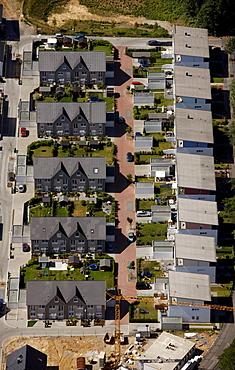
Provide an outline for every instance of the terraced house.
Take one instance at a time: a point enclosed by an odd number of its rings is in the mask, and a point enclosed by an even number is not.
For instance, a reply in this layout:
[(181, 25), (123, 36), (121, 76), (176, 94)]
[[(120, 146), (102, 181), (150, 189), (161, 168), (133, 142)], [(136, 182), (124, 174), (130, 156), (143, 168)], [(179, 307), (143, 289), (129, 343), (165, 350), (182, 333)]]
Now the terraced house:
[(100, 191), (105, 191), (106, 169), (106, 157), (34, 157), (34, 172), (35, 190), (42, 192), (46, 192), (50, 191), (57, 192), (75, 191), (84, 192), (87, 190)]
[(70, 318), (84, 319), (105, 318), (105, 305), (106, 283), (105, 281), (27, 281), (27, 295), (26, 302), (28, 310), (28, 319), (72, 319)]
[(79, 253), (81, 254), (89, 252), (93, 253), (98, 252), (102, 252), (105, 250), (106, 232), (106, 217), (32, 217), (30, 225), (30, 236), (33, 253), (44, 253), (48, 252), (57, 253)]
[(80, 83), (84, 85), (105, 83), (106, 61), (106, 51), (88, 51), (84, 52), (76, 51), (39, 51), (39, 60), (40, 82), (43, 84), (51, 84), (55, 83), (60, 85), (64, 85), (75, 82)]
[(36, 119), (38, 132), (38, 136), (50, 136), (52, 135), (57, 137), (66, 136), (105, 136), (106, 116), (106, 102), (82, 102), (78, 103), (72, 102), (38, 102), (37, 104)]

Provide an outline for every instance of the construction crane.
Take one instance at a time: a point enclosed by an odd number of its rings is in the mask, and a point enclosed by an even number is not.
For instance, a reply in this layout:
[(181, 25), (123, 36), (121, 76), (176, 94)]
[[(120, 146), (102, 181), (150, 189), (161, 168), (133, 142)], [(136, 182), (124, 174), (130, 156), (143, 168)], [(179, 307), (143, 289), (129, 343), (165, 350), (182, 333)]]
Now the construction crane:
[(113, 363), (109, 365), (109, 368), (117, 369), (120, 363), (121, 355), (121, 331), (120, 326), (121, 300), (129, 302), (131, 301), (144, 302), (151, 302), (155, 304), (155, 309), (167, 308), (170, 305), (186, 306), (190, 306), (209, 309), (227, 311), (235, 311), (235, 307), (224, 306), (212, 304), (194, 303), (186, 302), (182, 302), (162, 300), (155, 297), (140, 297), (128, 296), (122, 295), (120, 290), (116, 286), (117, 294), (115, 295), (107, 291), (107, 295), (110, 297), (107, 301), (115, 300), (115, 321), (114, 346), (115, 344), (114, 353), (114, 357), (115, 359)]

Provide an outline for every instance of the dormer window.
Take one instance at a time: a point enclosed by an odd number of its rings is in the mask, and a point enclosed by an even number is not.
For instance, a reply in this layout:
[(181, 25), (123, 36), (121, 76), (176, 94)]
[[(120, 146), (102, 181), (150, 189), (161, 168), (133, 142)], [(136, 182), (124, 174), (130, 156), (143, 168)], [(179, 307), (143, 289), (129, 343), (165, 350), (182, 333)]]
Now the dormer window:
[(93, 168), (93, 172), (94, 174), (98, 174), (99, 170), (98, 168)]

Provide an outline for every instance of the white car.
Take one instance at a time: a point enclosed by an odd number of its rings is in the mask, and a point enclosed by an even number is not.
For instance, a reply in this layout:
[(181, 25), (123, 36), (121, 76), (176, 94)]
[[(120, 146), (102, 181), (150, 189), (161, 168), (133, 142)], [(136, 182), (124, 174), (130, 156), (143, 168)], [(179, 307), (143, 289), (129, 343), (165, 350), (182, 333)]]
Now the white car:
[(23, 193), (26, 191), (26, 185), (24, 184), (19, 184), (18, 187), (18, 192)]
[(136, 212), (136, 216), (139, 217), (150, 217), (151, 215), (151, 211), (141, 210), (140, 210)]
[(133, 232), (130, 232), (128, 235), (128, 241), (133, 242), (135, 241), (135, 236)]

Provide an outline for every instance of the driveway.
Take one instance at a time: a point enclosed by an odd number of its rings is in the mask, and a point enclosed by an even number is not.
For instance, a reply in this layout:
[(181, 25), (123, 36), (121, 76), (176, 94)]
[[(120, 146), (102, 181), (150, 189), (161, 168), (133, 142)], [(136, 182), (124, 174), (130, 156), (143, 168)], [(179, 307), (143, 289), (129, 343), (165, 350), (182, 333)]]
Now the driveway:
[[(114, 144), (117, 146), (115, 188), (115, 198), (117, 202), (117, 211), (116, 220), (117, 224), (116, 233), (116, 249), (115, 260), (118, 264), (118, 285), (123, 295), (131, 296), (136, 294), (135, 284), (136, 282), (136, 270), (132, 270), (128, 269), (130, 262), (136, 260), (136, 248), (135, 243), (128, 242), (127, 238), (129, 231), (135, 231), (135, 190), (134, 185), (127, 180), (126, 175), (131, 174), (134, 180), (134, 162), (127, 162), (126, 157), (127, 152), (134, 153), (134, 144), (132, 136), (127, 136), (125, 132), (127, 125), (133, 128), (133, 119), (132, 115), (133, 101), (132, 96), (126, 91), (126, 86), (131, 84), (132, 66), (132, 59), (124, 54), (126, 47), (118, 47), (119, 58), (117, 61), (117, 67), (115, 73), (115, 93), (118, 97), (117, 102), (117, 110), (120, 116), (125, 117), (125, 123), (120, 124), (116, 123)], [(127, 218), (133, 219), (132, 223), (127, 222)], [(125, 316), (124, 323), (125, 321), (129, 318)]]

